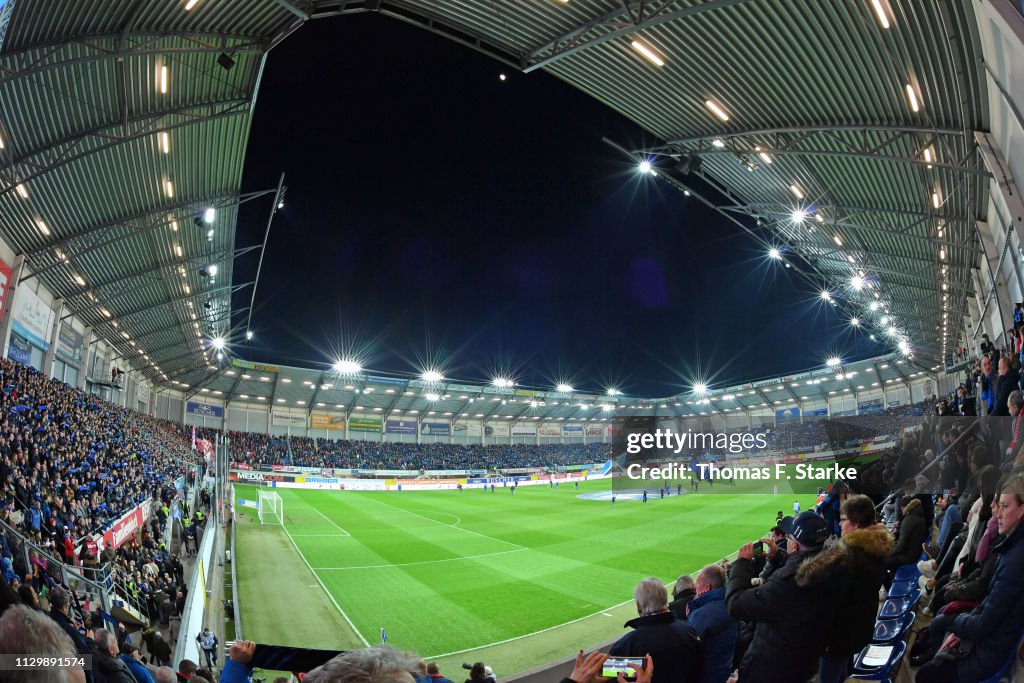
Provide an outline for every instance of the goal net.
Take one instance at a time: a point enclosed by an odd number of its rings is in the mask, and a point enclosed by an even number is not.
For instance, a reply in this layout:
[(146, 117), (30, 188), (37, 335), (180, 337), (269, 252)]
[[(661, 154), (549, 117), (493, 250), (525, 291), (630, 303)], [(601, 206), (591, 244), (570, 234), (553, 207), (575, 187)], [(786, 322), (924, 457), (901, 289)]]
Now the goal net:
[(283, 525), (283, 501), (278, 493), (261, 488), (258, 492), (258, 513), (261, 524), (274, 524)]

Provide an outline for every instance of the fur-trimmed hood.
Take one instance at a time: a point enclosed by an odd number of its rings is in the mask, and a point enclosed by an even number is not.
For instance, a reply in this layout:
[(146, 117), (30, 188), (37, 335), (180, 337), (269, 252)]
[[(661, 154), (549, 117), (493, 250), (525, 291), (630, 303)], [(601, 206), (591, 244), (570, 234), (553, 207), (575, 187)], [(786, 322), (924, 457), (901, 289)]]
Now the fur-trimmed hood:
[(903, 509), (904, 516), (905, 515), (913, 513), (923, 515), (923, 510), (921, 501), (917, 498), (913, 498)]
[(801, 586), (817, 585), (835, 577), (847, 570), (850, 565), (859, 562), (882, 562), (890, 553), (894, 545), (894, 539), (883, 525), (877, 524), (870, 527), (855, 530), (841, 537), (838, 542), (829, 549), (816, 555), (803, 563), (797, 572), (796, 583)]

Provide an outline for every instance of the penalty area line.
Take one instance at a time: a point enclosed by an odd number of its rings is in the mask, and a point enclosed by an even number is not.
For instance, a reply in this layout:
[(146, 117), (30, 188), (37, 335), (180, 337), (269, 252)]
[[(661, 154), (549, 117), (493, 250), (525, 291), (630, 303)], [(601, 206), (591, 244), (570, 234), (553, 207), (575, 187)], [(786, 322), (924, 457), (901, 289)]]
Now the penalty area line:
[(329, 599), (363, 644), (365, 646), (369, 648), (370, 644), (357, 628), (345, 612), (340, 606), (334, 597), (326, 587), (317, 573), (312, 567), (285, 526), (283, 524), (282, 527), (296, 551)]
[[(446, 526), (466, 533), (509, 545), (514, 546), (519, 549), (528, 550), (529, 548), (516, 543), (493, 537), (452, 524), (446, 524), (409, 510), (383, 502), (374, 497), (368, 497), (367, 499), (388, 507), (442, 526)], [(442, 513), (446, 515), (451, 513)]]

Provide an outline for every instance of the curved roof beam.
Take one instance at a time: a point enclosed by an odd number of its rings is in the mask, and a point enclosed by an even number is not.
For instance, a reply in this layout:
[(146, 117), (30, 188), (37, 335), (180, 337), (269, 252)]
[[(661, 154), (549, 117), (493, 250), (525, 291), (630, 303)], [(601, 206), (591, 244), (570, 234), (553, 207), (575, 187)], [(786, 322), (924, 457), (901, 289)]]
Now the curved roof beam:
[[(114, 59), (119, 60), (135, 56), (154, 55), (170, 55), (229, 52), (235, 54), (264, 54), (270, 46), (264, 39), (243, 35), (208, 33), (192, 35), (184, 33), (161, 32), (130, 32), (92, 36), (84, 36), (58, 43), (37, 45), (4, 54), (0, 61), (0, 85), (47, 71), (85, 63)], [(184, 45), (169, 46), (164, 43), (171, 38), (183, 41)]]
[(247, 97), (196, 104), (149, 113), (129, 118), (127, 122), (120, 120), (90, 130), (77, 132), (70, 136), (36, 148), (0, 167), (0, 178), (6, 187), (0, 188), (0, 197), (15, 190), (18, 184), (32, 181), (52, 171), (95, 154), (142, 138), (221, 119), (247, 115), (250, 111), (251, 97)]
[(583, 50), (669, 22), (744, 3), (750, 0), (710, 0), (690, 6), (672, 9), (682, 4), (679, 0), (648, 1), (640, 0), (625, 0), (618, 8), (570, 30), (546, 43), (528, 50), (522, 59), (521, 68), (526, 73), (549, 66), (568, 56)]

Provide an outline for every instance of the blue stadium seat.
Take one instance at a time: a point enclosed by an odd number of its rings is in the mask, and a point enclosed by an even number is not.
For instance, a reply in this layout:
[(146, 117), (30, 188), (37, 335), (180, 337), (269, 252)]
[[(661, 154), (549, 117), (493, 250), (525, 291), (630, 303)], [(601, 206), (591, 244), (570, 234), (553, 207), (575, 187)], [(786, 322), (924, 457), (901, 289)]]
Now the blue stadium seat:
[(876, 622), (874, 630), (873, 637), (871, 642), (875, 644), (890, 644), (897, 640), (901, 640), (914, 623), (916, 619), (916, 613), (911, 610), (906, 613), (903, 617), (890, 619), (880, 619)]
[(912, 611), (915, 605), (920, 598), (921, 594), (920, 590), (916, 588), (912, 592), (905, 596), (898, 598), (889, 598), (883, 604), (878, 614), (878, 619), (890, 619), (905, 616), (908, 612)]
[(904, 597), (911, 593), (917, 586), (917, 581), (913, 580), (908, 580), (906, 581), (898, 581), (893, 583), (888, 593), (888, 598), (899, 598)]
[(909, 580), (917, 581), (920, 576), (920, 573), (915, 562), (911, 564), (903, 565), (897, 571), (894, 577), (894, 582), (901, 582)]
[[(907, 643), (901, 640), (894, 643), (885, 645), (868, 645), (856, 656), (850, 679), (880, 681), (886, 683), (892, 683), (895, 672), (907, 648)], [(864, 662), (868, 655), (872, 651), (884, 654), (884, 662), (873, 664)]]

